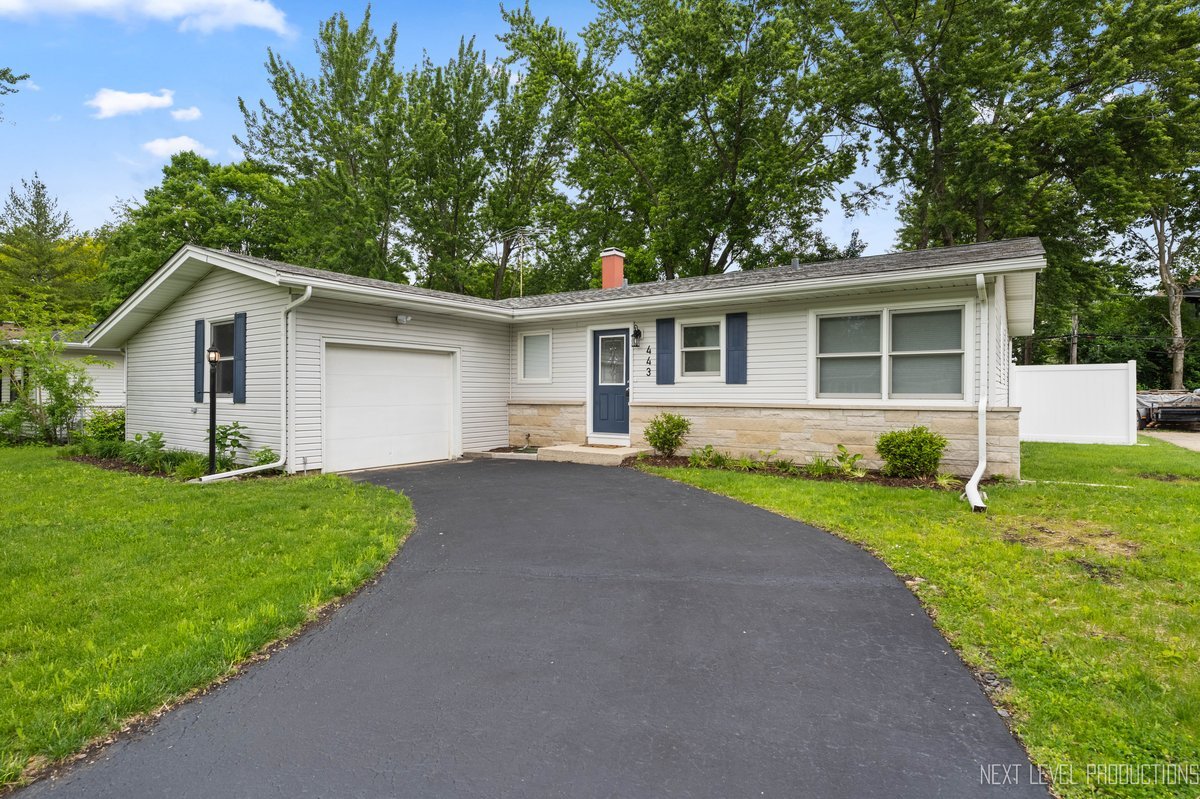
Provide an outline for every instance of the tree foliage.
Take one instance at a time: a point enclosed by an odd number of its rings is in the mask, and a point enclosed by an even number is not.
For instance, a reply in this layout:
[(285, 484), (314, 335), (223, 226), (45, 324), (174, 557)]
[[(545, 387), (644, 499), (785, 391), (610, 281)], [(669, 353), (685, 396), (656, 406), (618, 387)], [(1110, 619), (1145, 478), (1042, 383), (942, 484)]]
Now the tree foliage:
[[(0, 97), (18, 92), (19, 90), (17, 84), (29, 78), (29, 74), (18, 74), (10, 67), (0, 67)], [(0, 103), (0, 123), (4, 118), (2, 112), (3, 105)]]
[(51, 196), (45, 183), (35, 174), (31, 180), (22, 179), (20, 189), (12, 188), (0, 214), (0, 293), (13, 300), (44, 308), (49, 317), (49, 324), (61, 327), (74, 327), (86, 321), (100, 289), (98, 279), (103, 269), (102, 255), (96, 242), (76, 229), (68, 212), (59, 210), (57, 200)]
[(672, 278), (771, 264), (812, 247), (823, 200), (854, 166), (854, 151), (841, 145), (814, 69), (816, 58), (833, 30), (816, 6), (761, 1), (676, 3), (664, 0), (600, 3), (600, 14), (576, 42), (548, 22), (537, 22), (528, 7), (505, 14), (511, 29), (502, 39), (528, 68), (552, 76), (575, 106), (574, 152), (566, 177), (579, 194), (577, 224), (593, 252), (603, 245), (622, 246), (635, 272)]
[(105, 278), (106, 293), (97, 306), (102, 315), (110, 311), (137, 288), (181, 246), (192, 244), (270, 258), (285, 257), (292, 244), (292, 234), (298, 227), (286, 217), (285, 184), (258, 166), (248, 162), (220, 165), (190, 151), (174, 155), (162, 171), (162, 182), (146, 191), (140, 202), (127, 202), (120, 206), (118, 222), (105, 233), (109, 266)]

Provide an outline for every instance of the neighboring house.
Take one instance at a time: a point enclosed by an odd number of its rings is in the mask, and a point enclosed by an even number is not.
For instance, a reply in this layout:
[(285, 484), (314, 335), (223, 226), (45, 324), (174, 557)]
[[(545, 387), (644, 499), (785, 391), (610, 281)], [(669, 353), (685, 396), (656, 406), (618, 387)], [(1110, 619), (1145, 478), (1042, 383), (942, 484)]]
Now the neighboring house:
[[(95, 394), (85, 413), (97, 408), (110, 409), (123, 408), (125, 404), (125, 361), (123, 352), (118, 349), (107, 350), (90, 347), (82, 343), (66, 342), (62, 357), (67, 360), (82, 360), (87, 356), (89, 362), (81, 363), (91, 380)], [(0, 370), (0, 404), (11, 402), (15, 398), (16, 389), (13, 383), (13, 376)], [(19, 369), (15, 379), (20, 379)], [(9, 342), (20, 339), (9, 338)]]
[(239, 421), (251, 431), (251, 448), (270, 447), (286, 457), (288, 471), (338, 471), (444, 459), (510, 444), (642, 443), (645, 423), (663, 410), (684, 414), (695, 424), (687, 443), (746, 455), (770, 450), (793, 459), (831, 453), (840, 442), (874, 460), (873, 441), (883, 431), (924, 423), (950, 438), (945, 467), (962, 475), (976, 468), (979, 406), (986, 405), (988, 471), (1013, 477), (1019, 474), (1018, 409), (1009, 407), (1010, 336), (1032, 333), (1035, 276), (1045, 266), (1042, 245), (1033, 238), (623, 286), (623, 255), (613, 249), (602, 254), (603, 289), (493, 301), (317, 270), (191, 246), (183, 248), (88, 336), (87, 345), (127, 352), (128, 432), (162, 431), (169, 445), (201, 450), (206, 446), (207, 348), (214, 343), (224, 355), (217, 377), (219, 422)]

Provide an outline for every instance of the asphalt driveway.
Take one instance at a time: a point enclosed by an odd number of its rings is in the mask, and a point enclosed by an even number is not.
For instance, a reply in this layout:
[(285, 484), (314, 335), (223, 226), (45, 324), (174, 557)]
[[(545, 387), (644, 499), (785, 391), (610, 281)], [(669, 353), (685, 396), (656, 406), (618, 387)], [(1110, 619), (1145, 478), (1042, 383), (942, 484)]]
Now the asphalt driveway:
[(514, 461), (478, 461), (366, 474), (360, 478), (405, 491), (415, 502), (419, 528), (380, 581), (320, 626), (236, 681), (165, 716), (151, 731), (108, 747), (95, 761), (21, 792), (22, 797), (624, 797), (1046, 797), (1045, 790), (1031, 784), (1028, 759), (905, 586), (874, 558), (824, 532), (703, 492), (623, 469)]

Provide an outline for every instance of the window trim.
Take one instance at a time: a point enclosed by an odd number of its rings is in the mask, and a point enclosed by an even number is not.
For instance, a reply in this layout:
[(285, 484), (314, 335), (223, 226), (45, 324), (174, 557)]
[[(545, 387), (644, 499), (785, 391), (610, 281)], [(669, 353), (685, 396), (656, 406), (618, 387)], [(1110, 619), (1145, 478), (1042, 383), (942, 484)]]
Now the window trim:
[[(553, 382), (553, 354), (554, 338), (552, 329), (523, 331), (518, 334), (518, 369), (517, 382), (521, 384), (549, 384)], [(547, 370), (547, 378), (530, 378), (525, 376), (525, 350), (524, 341), (526, 337), (543, 335), (548, 337), (547, 355), (548, 359)]]
[[(233, 328), (235, 324), (234, 316), (207, 320), (208, 325), (207, 348), (213, 347), (215, 342), (214, 327), (228, 325)], [(231, 380), (230, 390), (226, 392), (216, 392), (216, 401), (232, 403), (234, 394)], [(211, 393), (211, 387), (210, 383), (213, 372), (211, 365), (206, 363), (205, 374), (205, 393), (206, 399)], [(232, 364), (236, 359), (233, 354), (221, 353), (221, 363), (228, 362)]]
[[(976, 328), (976, 300), (945, 292), (935, 298), (880, 303), (868, 305), (823, 306), (809, 309), (807, 331), (808, 370), (806, 388), (808, 403), (831, 401), (844, 406), (879, 407), (917, 403), (923, 406), (946, 407), (963, 407), (973, 404), (978, 390), (978, 380), (986, 378), (974, 374), (980, 335)], [(962, 338), (963, 378), (962, 393), (958, 395), (940, 394), (917, 395), (913, 394), (891, 395), (891, 313), (962, 310)], [(872, 314), (881, 314), (880, 348), (881, 368), (881, 393), (874, 395), (859, 394), (845, 395), (824, 394), (819, 391), (818, 354), (819, 319), (826, 317)], [(898, 355), (923, 354), (937, 354), (933, 351), (894, 353)], [(853, 353), (829, 353), (823, 357), (853, 355)]]
[[(676, 319), (675, 366), (676, 380), (687, 382), (724, 382), (727, 358), (725, 334), (725, 321), (723, 317), (702, 317), (696, 318)], [(713, 351), (715, 349), (719, 354), (720, 368), (715, 372), (685, 372), (684, 352)], [(684, 346), (684, 329), (688, 327), (709, 326), (716, 325), (718, 342), (715, 347), (693, 347), (689, 348)]]

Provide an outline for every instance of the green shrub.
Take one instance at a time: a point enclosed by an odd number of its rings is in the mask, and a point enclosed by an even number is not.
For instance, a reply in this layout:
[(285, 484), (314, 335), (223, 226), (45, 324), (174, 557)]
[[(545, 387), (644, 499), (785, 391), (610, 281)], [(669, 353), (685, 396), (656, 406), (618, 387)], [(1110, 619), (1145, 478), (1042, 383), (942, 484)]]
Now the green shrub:
[(274, 450), (269, 447), (263, 447), (256, 451), (253, 457), (253, 465), (258, 466), (265, 466), (279, 460), (278, 454)]
[(877, 439), (875, 448), (884, 462), (884, 473), (891, 476), (909, 478), (924, 478), (936, 476), (943, 452), (949, 442), (945, 437), (921, 425), (905, 430), (898, 430), (881, 434)]
[(128, 462), (151, 471), (159, 471), (161, 468), (165, 443), (161, 432), (152, 431), (144, 435), (140, 433), (135, 435), (134, 440), (125, 442), (122, 446), (122, 456)]
[(832, 460), (818, 455), (814, 455), (807, 464), (802, 467), (805, 474), (811, 477), (819, 478), (837, 473), (839, 469)]
[(183, 481), (198, 479), (206, 474), (208, 465), (206, 456), (197, 453), (187, 452), (185, 457), (181, 458), (174, 466), (171, 474), (177, 479)]
[(859, 467), (858, 464), (861, 460), (863, 456), (859, 453), (851, 453), (844, 445), (839, 443), (837, 446), (837, 453), (834, 458), (839, 470), (843, 475), (855, 478), (865, 477), (867, 473), (866, 469)]
[(667, 412), (664, 412), (652, 418), (646, 426), (645, 433), (646, 439), (656, 451), (665, 456), (672, 457), (680, 447), (691, 428), (691, 422), (685, 417)]
[(123, 441), (125, 437), (126, 414), (124, 409), (114, 409), (110, 410), (96, 409), (83, 423), (83, 431), (86, 438), (97, 441)]
[(710, 444), (692, 452), (689, 458), (689, 465), (693, 467), (702, 468), (725, 468), (729, 462), (729, 456), (722, 452), (716, 449)]

